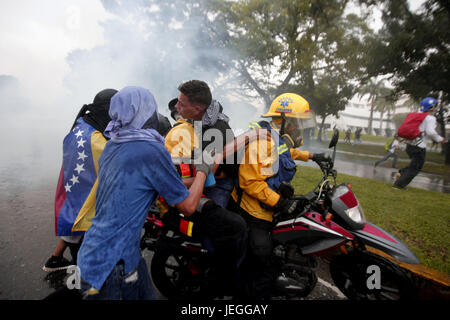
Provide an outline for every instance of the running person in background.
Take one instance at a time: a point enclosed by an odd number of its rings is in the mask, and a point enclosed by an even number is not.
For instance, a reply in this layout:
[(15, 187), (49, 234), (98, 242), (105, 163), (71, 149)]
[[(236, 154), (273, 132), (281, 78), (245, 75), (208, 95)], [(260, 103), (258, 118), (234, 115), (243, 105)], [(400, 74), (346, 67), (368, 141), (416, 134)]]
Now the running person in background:
[(349, 128), (345, 131), (345, 135), (344, 142), (347, 143), (351, 144), (351, 128)]
[(391, 157), (393, 157), (392, 168), (396, 168), (397, 160), (398, 160), (398, 156), (396, 153), (396, 152), (399, 148), (399, 141), (397, 133), (394, 137), (394, 138), (388, 148), (387, 152), (382, 159), (379, 160), (375, 162), (374, 167), (376, 167), (383, 162), (387, 160)]
[(446, 139), (440, 136), (436, 131), (436, 117), (433, 115), (435, 106), (437, 105), (437, 100), (431, 97), (427, 97), (422, 100), (420, 104), (421, 108), (420, 111), (427, 114), (419, 126), (420, 136), (413, 140), (405, 140), (406, 146), (406, 151), (411, 160), (410, 164), (406, 167), (402, 168), (396, 176), (396, 179), (393, 185), (393, 188), (400, 189), (404, 189), (422, 169), (425, 162), (426, 152), (426, 137), (427, 137), (436, 142), (442, 144), (446, 142)]

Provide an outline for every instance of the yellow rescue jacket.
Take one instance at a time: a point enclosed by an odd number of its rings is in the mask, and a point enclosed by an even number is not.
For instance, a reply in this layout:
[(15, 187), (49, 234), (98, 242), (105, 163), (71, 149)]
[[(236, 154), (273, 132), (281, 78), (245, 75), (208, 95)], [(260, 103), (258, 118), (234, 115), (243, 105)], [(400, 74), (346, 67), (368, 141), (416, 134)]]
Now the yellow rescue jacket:
[[(265, 209), (260, 206), (260, 202), (272, 207), (276, 205), (280, 198), (280, 195), (269, 187), (265, 180), (269, 178), (275, 174), (272, 167), (277, 160), (278, 152), (284, 152), (282, 145), (276, 150), (276, 144), (272, 139), (269, 143), (264, 140), (256, 140), (246, 146), (244, 158), (238, 169), (239, 185), (243, 192), (241, 198), (240, 207), (249, 214), (257, 218), (271, 222), (273, 219), (273, 211)], [(309, 152), (292, 148), (289, 150), (293, 160), (309, 161)], [(235, 187), (232, 193), (233, 199), (238, 203), (238, 193)]]

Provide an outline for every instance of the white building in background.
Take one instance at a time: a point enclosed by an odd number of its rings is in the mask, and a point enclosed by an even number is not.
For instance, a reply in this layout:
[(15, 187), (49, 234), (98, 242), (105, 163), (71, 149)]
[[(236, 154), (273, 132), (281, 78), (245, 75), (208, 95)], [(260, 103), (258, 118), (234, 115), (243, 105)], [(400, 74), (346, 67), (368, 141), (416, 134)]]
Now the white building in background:
[[(356, 128), (363, 128), (362, 133), (368, 133), (370, 114), (370, 104), (365, 100), (360, 100), (356, 98), (353, 98), (344, 110), (339, 112), (339, 118), (332, 116), (328, 116), (325, 120), (325, 125), (327, 129), (331, 129), (335, 127), (341, 131), (344, 131), (351, 127), (352, 132), (355, 132)], [(393, 119), (394, 114), (411, 112), (411, 109), (399, 102), (395, 111), (386, 112), (382, 114), (377, 111), (373, 112), (372, 124), (373, 134), (382, 135), (384, 136), (391, 135), (396, 129)], [(317, 115), (317, 124), (321, 123), (321, 118)]]

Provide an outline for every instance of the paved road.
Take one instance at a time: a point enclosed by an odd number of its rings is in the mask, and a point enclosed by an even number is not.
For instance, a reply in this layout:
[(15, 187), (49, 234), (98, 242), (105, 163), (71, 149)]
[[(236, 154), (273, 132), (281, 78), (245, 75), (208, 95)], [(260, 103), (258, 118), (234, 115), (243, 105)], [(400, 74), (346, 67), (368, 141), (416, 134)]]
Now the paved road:
[[(18, 183), (12, 175), (4, 174), (5, 179), (0, 184), (0, 211), (2, 219), (0, 219), (0, 299), (27, 300), (42, 299), (65, 283), (66, 273), (60, 273), (48, 274), (40, 269), (50, 255), (56, 244), (56, 239), (54, 235), (53, 216), (53, 198), (55, 187), (50, 181), (56, 181), (49, 177), (49, 182), (43, 184), (27, 183)], [(321, 279), (313, 293), (307, 299), (323, 299), (327, 300), (342, 299), (342, 295), (328, 282), (330, 280), (325, 265), (319, 271)], [(150, 258), (150, 253), (144, 254), (149, 266)], [(69, 258), (68, 250), (65, 257)]]
[[(375, 169), (373, 165), (376, 160), (380, 159), (380, 156), (364, 155), (373, 159), (373, 161), (356, 160), (352, 161), (347, 158), (353, 154), (359, 155), (356, 153), (341, 151), (337, 150), (335, 166), (339, 173), (374, 179), (392, 183), (394, 175), (399, 170), (387, 167), (379, 166)], [(442, 175), (428, 174), (421, 171), (412, 181), (408, 186), (423, 189), (437, 191), (445, 193), (450, 193), (450, 177)], [(326, 152), (331, 154), (330, 149), (312, 146), (307, 149), (313, 152)], [(304, 165), (314, 167), (318, 167), (313, 161), (305, 162), (298, 161), (298, 165)], [(345, 158), (341, 157), (345, 154)]]

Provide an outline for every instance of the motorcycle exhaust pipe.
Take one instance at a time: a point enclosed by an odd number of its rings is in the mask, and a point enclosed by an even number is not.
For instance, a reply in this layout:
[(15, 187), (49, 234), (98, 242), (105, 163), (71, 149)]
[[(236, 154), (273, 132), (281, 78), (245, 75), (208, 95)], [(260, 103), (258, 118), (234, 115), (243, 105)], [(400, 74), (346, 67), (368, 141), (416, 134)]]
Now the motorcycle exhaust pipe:
[(276, 278), (275, 283), (275, 287), (277, 291), (281, 293), (288, 294), (301, 295), (307, 291), (308, 287), (308, 279), (305, 278), (305, 281), (298, 281), (288, 277), (286, 277), (283, 273)]

